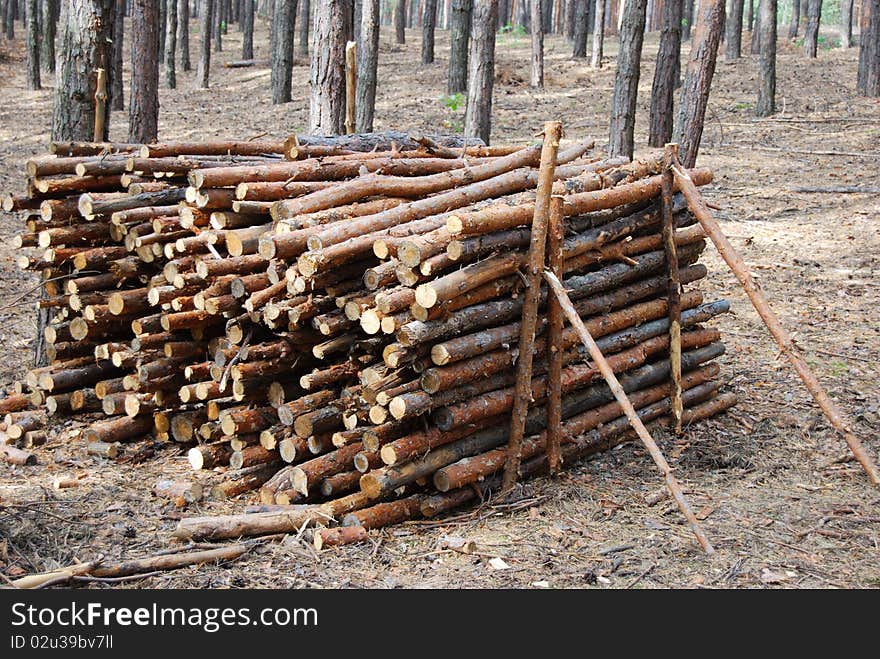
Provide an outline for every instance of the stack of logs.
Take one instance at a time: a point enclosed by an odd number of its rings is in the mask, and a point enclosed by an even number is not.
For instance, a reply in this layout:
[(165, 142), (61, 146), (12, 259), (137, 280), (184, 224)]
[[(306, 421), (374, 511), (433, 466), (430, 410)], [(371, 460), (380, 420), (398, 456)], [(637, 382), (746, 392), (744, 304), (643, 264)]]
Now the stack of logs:
[[(148, 436), (186, 448), (193, 468), (221, 474), (206, 493), (217, 499), (258, 491), (264, 512), (230, 517), (221, 529), (204, 520), (184, 521), (181, 535), (220, 537), (282, 530), (301, 520), (343, 524), (314, 534), (318, 545), (360, 540), (368, 529), (421, 516), (431, 517), (482, 497), (499, 484), (513, 403), (522, 294), (541, 147), (462, 146), (456, 139), (376, 134), (338, 138), (142, 145), (54, 143), (52, 155), (29, 161), (27, 195), (3, 197), (3, 210), (24, 212), (27, 230), (17, 238), (21, 266), (42, 275), (45, 365), (30, 370), (18, 392), (1, 401), (9, 438), (36, 445), (44, 438), (41, 415), (93, 414), (83, 432), (89, 452), (115, 458), (119, 445)], [(577, 144), (559, 152), (555, 191), (565, 197), (564, 286), (645, 423), (667, 424), (670, 410), (666, 260), (660, 230), (661, 155), (632, 163), (588, 157), (591, 144)], [(546, 345), (546, 291), (542, 290), (521, 475), (545, 472), (547, 354), (561, 350), (564, 465), (631, 438), (630, 426), (572, 328), (563, 331), (560, 345)], [(708, 417), (733, 405), (732, 395), (719, 393), (717, 357), (725, 351), (718, 331), (703, 324), (729, 308), (726, 301), (706, 301), (694, 284), (708, 275), (699, 261), (705, 235), (677, 194), (674, 200), (681, 308), (684, 423)], [(697, 186), (712, 181), (708, 169), (689, 171)], [(196, 499), (203, 489), (182, 487), (179, 494)]]

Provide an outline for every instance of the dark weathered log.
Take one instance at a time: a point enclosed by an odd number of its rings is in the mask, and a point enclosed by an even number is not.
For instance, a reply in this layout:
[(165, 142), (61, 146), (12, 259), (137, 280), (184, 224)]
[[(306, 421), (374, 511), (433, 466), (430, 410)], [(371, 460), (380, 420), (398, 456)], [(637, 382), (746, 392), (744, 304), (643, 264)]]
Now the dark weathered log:
[[(492, 416), (502, 414), (511, 409), (515, 402), (515, 390), (509, 387), (504, 389), (500, 389), (465, 402), (436, 410), (434, 414), (434, 419), (440, 429), (445, 430), (470, 422), (487, 415)], [(613, 372), (624, 372), (643, 365), (647, 359), (669, 350), (669, 336), (658, 336), (640, 343), (634, 347), (612, 355), (607, 360)], [(593, 366), (580, 362), (563, 369), (560, 374), (560, 391), (564, 393), (581, 388), (595, 381), (600, 375), (599, 371)], [(709, 329), (685, 333), (682, 344), (685, 349), (692, 349), (703, 347), (717, 341), (719, 337), (717, 330)], [(532, 401), (537, 403), (546, 400), (548, 379), (544, 375), (531, 380), (528, 386), (527, 393)]]
[[(430, 368), (422, 374), (422, 388), (431, 393), (448, 389), (451, 384), (489, 376), (513, 365), (518, 356), (518, 350), (490, 351), (473, 358), (457, 362), (448, 366)], [(667, 315), (667, 306), (665, 300), (656, 300), (651, 302), (641, 303), (588, 321), (588, 326), (596, 336), (605, 336), (650, 320)], [(564, 350), (576, 344), (578, 340), (576, 334), (570, 328), (563, 332), (562, 343), (559, 347)], [(689, 308), (700, 303), (701, 299), (699, 292), (692, 292), (683, 297), (682, 308)], [(546, 342), (543, 338), (534, 344), (535, 355), (542, 355), (546, 349)]]
[[(433, 475), (433, 481), (438, 490), (445, 492), (485, 478), (500, 469), (506, 463), (508, 448), (501, 448), (468, 458), (440, 469)], [(610, 402), (567, 419), (561, 434), (569, 441), (600, 426), (616, 420), (623, 415), (619, 402)], [(670, 392), (670, 383), (666, 383), (635, 392), (630, 396), (633, 406), (639, 410), (639, 416), (646, 422), (669, 411), (670, 405), (667, 399)], [(686, 375), (682, 383), (688, 395), (688, 406), (715, 395), (720, 385), (716, 382), (709, 382), (719, 371), (717, 365), (712, 365)], [(522, 457), (525, 461), (546, 450), (549, 445), (549, 429), (524, 442)], [(663, 405), (651, 406), (659, 401), (663, 401)], [(708, 382), (708, 386), (699, 387)]]

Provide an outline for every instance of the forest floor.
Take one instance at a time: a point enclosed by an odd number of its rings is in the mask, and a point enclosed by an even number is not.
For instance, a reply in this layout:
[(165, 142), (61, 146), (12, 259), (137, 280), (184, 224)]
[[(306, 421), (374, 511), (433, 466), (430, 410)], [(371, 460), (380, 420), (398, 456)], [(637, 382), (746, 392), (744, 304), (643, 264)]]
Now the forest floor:
[[(707, 298), (728, 297), (734, 311), (718, 320), (729, 350), (720, 360), (727, 386), (740, 400), (732, 412), (686, 431), (682, 438), (659, 437), (718, 553), (704, 557), (669, 499), (650, 506), (645, 497), (661, 489), (662, 481), (645, 452), (631, 443), (567, 471), (560, 478), (527, 482), (517, 505), (485, 505), (445, 519), (400, 525), (377, 534), (373, 543), (318, 554), (299, 536), (257, 547), (248, 556), (226, 565), (193, 567), (137, 580), (128, 587), (875, 587), (880, 586), (880, 498), (787, 367), (736, 282), (711, 247), (704, 257), (712, 275), (703, 285)], [(880, 449), (880, 202), (877, 194), (802, 193), (798, 187), (837, 185), (880, 186), (880, 103), (854, 95), (858, 51), (821, 48), (817, 60), (805, 60), (796, 44), (779, 42), (778, 115), (755, 119), (757, 61), (748, 56), (734, 63), (718, 62), (699, 162), (715, 170), (715, 182), (704, 190), (728, 233), (831, 394), (852, 419), (874, 457)], [(48, 444), (39, 451), (41, 466), (21, 468), (0, 464), (0, 484), (48, 485), (57, 473), (81, 475), (81, 487), (0, 508), (0, 557), (8, 577), (105, 555), (109, 560), (151, 554), (169, 546), (169, 533), (181, 515), (241, 512), (246, 502), (209, 503), (181, 511), (149, 494), (159, 477), (192, 478), (184, 456), (169, 448), (139, 465), (108, 465), (86, 456), (74, 422), (62, 421)], [(568, 139), (595, 138), (600, 149), (606, 141), (617, 41), (609, 38), (605, 68), (598, 71), (569, 57), (569, 45), (557, 37), (547, 39), (547, 85), (541, 92), (528, 89), (528, 38), (499, 35), (492, 139), (496, 144), (532, 141), (546, 119), (562, 119)], [(212, 68), (210, 91), (195, 90), (194, 72), (178, 73), (178, 90), (161, 89), (161, 139), (275, 136), (304, 131), (308, 110), (308, 69), (300, 63), (294, 70), (294, 102), (272, 107), (267, 69), (224, 69), (218, 62), (239, 57), (240, 37), (233, 26)], [(393, 45), (391, 32), (382, 30), (376, 128), (419, 131), (460, 130), (464, 105), (443, 101), (448, 49), (448, 33), (438, 31), (437, 62), (419, 67), (419, 33), (409, 30), (405, 47)], [(40, 92), (25, 91), (23, 53), (0, 43), (0, 79), (5, 80), (0, 115), (0, 189), (22, 191), (25, 159), (46, 151), (51, 115), (51, 78)], [(28, 366), (34, 330), (34, 278), (15, 269), (8, 239), (21, 229), (9, 219), (0, 228), (0, 331), (5, 348), (0, 383), (20, 378)], [(642, 66), (636, 135), (637, 151), (645, 152), (649, 98), (658, 38), (649, 34)], [(461, 555), (441, 548), (445, 535), (476, 541), (478, 555)], [(111, 137), (126, 140), (125, 112), (112, 114)], [(257, 57), (267, 57), (266, 23), (258, 20)], [(501, 557), (509, 569), (493, 569), (487, 559)], [(198, 34), (193, 33), (192, 54), (197, 54)]]

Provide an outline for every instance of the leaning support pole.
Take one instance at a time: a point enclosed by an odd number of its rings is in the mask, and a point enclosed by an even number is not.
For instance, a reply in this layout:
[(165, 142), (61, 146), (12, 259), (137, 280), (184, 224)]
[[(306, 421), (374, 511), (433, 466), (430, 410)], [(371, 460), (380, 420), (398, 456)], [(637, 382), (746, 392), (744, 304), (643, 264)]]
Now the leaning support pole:
[(689, 208), (703, 227), (723, 258), (740, 282), (754, 307), (792, 366), (831, 424), (844, 438), (850, 449), (866, 472), (871, 483), (880, 487), (880, 475), (861, 442), (850, 430), (850, 426), (798, 352), (790, 335), (782, 326), (763, 293), (756, 286), (745, 263), (724, 234), (720, 226), (711, 214), (688, 174), (676, 162), (672, 168), (679, 187), (687, 202)]
[(533, 352), (541, 285), (541, 272), (543, 272), (549, 212), (558, 148), (562, 133), (561, 122), (546, 122), (544, 126), (544, 140), (541, 154), (539, 174), (526, 277), (528, 285), (524, 296), (514, 399), (509, 437), (508, 456), (502, 483), (502, 492), (509, 492), (517, 482), (526, 418), (531, 397), (531, 387)]
[(670, 345), (671, 407), (674, 429), (677, 434), (682, 433), (682, 422), (683, 408), (681, 384), (681, 305), (680, 296), (681, 292), (677, 252), (675, 242), (675, 221), (673, 214), (674, 177), (671, 167), (677, 151), (677, 144), (666, 144), (664, 154), (664, 164), (661, 185), (662, 236), (666, 257), (668, 277), (668, 289), (667, 293)]
[(635, 431), (656, 464), (664, 474), (667, 487), (690, 525), (693, 532), (704, 551), (708, 554), (714, 553), (714, 549), (699, 524), (667, 462), (637, 414), (624, 390), (572, 304), (559, 279), (552, 272), (544, 271), (544, 277), (553, 291), (570, 323), (572, 324)]
[[(548, 300), (548, 328), (547, 332), (548, 350), (547, 419), (547, 449), (548, 465), (551, 473), (556, 474), (561, 470), (562, 401), (562, 391), (561, 380), (563, 364), (563, 352), (561, 345), (564, 317), (559, 301), (553, 295)], [(559, 279), (564, 273), (563, 249), (564, 237), (563, 197), (554, 195), (550, 203), (548, 247), (548, 267)]]

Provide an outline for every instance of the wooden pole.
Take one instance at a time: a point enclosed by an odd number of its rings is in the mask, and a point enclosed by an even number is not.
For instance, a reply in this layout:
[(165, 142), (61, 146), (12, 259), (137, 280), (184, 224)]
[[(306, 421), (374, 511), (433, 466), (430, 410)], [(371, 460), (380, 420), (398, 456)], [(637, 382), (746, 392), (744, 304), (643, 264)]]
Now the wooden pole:
[(678, 145), (669, 143), (665, 146), (664, 157), (664, 167), (661, 186), (662, 234), (667, 266), (668, 280), (667, 296), (670, 344), (671, 408), (675, 432), (679, 435), (682, 431), (682, 421), (683, 409), (681, 385), (681, 290), (677, 252), (675, 242), (675, 221), (673, 215), (673, 199), (674, 177), (671, 169)]
[[(561, 345), (564, 317), (561, 306), (555, 296), (551, 296), (548, 301), (548, 339), (547, 432), (547, 450), (548, 462), (551, 473), (558, 473), (561, 467), (562, 405), (561, 407), (563, 352)], [(563, 196), (553, 196), (550, 201), (548, 259), (548, 267), (558, 278), (562, 277), (564, 271), (563, 252), (564, 234)]]
[(722, 257), (740, 282), (753, 305), (777, 343), (781, 351), (788, 359), (792, 366), (831, 424), (843, 437), (852, 452), (866, 472), (871, 483), (880, 487), (880, 474), (861, 442), (853, 433), (849, 424), (802, 358), (791, 337), (783, 327), (770, 307), (766, 298), (754, 282), (746, 265), (727, 238), (705, 204), (689, 176), (676, 162), (672, 168), (679, 188), (687, 201), (689, 207), (705, 230)]
[(107, 78), (105, 69), (97, 68), (97, 76), (95, 98), (95, 120), (93, 137), (95, 142), (105, 142), (106, 110), (108, 97), (107, 92)]
[(552, 272), (544, 271), (544, 278), (552, 289), (569, 321), (574, 327), (632, 426), (659, 469), (663, 472), (667, 487), (690, 525), (693, 532), (704, 551), (708, 554), (714, 553), (714, 549), (699, 524), (682, 491), (680, 486), (669, 465), (637, 414), (634, 408), (604, 356), (598, 347), (572, 304), (559, 279)]
[(526, 277), (528, 285), (524, 298), (517, 367), (516, 388), (509, 440), (508, 460), (505, 466), (502, 487), (503, 492), (509, 491), (516, 483), (521, 459), (520, 455), (531, 391), (533, 349), (540, 296), (541, 273), (543, 269), (550, 205), (558, 148), (562, 133), (561, 122), (546, 122), (544, 128), (544, 140), (541, 156), (537, 191)]
[(345, 49), (346, 89), (346, 112), (345, 127), (347, 135), (356, 133), (356, 92), (357, 70), (356, 55), (357, 45), (355, 41), (348, 41)]

